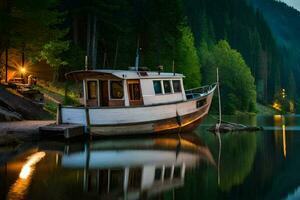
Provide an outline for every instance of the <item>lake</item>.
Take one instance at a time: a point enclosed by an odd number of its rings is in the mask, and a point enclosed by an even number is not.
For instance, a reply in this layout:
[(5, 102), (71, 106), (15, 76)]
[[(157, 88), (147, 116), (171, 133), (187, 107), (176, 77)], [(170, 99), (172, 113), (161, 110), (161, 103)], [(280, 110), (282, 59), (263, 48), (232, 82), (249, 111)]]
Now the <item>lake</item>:
[(36, 143), (22, 144), (17, 151), (6, 156), (5, 150), (0, 149), (0, 155), (4, 158), (0, 162), (0, 199), (44, 199), (110, 199), (271, 199), (300, 199), (300, 160), (298, 156), (300, 152), (300, 116), (295, 115), (283, 116), (227, 116), (224, 120), (251, 125), (264, 126), (264, 131), (253, 133), (230, 133), (221, 135), (221, 140), (215, 135), (205, 130), (216, 120), (213, 116), (209, 116), (199, 128), (192, 133), (176, 136), (107, 138), (83, 142), (68, 142), (53, 140), (46, 140)]

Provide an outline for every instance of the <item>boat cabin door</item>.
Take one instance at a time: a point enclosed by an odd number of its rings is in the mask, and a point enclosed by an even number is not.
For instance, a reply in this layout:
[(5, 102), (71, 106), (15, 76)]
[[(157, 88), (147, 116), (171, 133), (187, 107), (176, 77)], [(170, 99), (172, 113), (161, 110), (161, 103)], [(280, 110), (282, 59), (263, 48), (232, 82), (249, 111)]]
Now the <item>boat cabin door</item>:
[(143, 105), (142, 93), (141, 92), (140, 80), (127, 80), (128, 94), (130, 106), (141, 105)]
[(99, 84), (98, 80), (87, 80), (86, 83), (86, 96), (85, 94), (86, 102), (86, 106), (91, 107), (95, 107), (99, 105), (99, 91), (98, 93)]
[(108, 82), (106, 79), (105, 81), (99, 80), (87, 80), (86, 83), (86, 105), (90, 107), (104, 106), (108, 106), (108, 100), (109, 102), (108, 93)]

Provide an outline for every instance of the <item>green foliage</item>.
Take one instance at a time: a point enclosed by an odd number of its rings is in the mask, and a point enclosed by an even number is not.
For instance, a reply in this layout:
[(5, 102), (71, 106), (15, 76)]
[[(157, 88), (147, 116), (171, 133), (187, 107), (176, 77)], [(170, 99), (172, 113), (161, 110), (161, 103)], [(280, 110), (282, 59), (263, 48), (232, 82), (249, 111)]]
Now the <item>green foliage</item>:
[(195, 49), (194, 42), (194, 38), (192, 33), (189, 27), (184, 25), (180, 27), (180, 29), (182, 36), (180, 40), (179, 39), (178, 49), (177, 66), (176, 66), (178, 71), (182, 72), (186, 77), (184, 81), (185, 81), (186, 88), (192, 88), (199, 87), (201, 82), (200, 63), (196, 48)]
[(225, 40), (221, 41), (210, 50), (207, 49), (202, 51), (201, 52), (203, 62), (202, 64), (206, 82), (214, 82), (216, 79), (216, 68), (219, 68), (220, 79), (221, 97), (223, 105), (222, 106), (224, 113), (232, 114), (237, 111), (250, 112), (255, 112), (256, 96), (256, 92), (255, 88), (254, 79), (251, 73), (249, 68), (246, 64), (241, 55), (241, 54), (231, 48)]
[(35, 0), (30, 0), (26, 1), (20, 0), (14, 0), (11, 5), (9, 16), (11, 17), (11, 21), (9, 33), (10, 35), (10, 47), (18, 49), (21, 51), (25, 51), (27, 58), (29, 55), (32, 59), (37, 56), (38, 56), (39, 52), (47, 42), (58, 40), (65, 36), (68, 31), (64, 29), (62, 30), (57, 27), (59, 25), (63, 22), (64, 14), (57, 11), (54, 7), (57, 6), (58, 0), (47, 0), (43, 1)]
[(62, 66), (69, 64), (59, 56), (64, 52), (68, 50), (69, 46), (69, 42), (65, 41), (50, 41), (50, 42), (44, 45), (43, 48), (40, 53), (40, 60), (46, 60), (47, 64), (48, 64), (52, 67), (57, 71), (61, 65)]
[[(231, 47), (241, 53), (245, 61), (256, 81), (258, 94), (258, 101), (271, 103), (276, 92), (276, 85), (282, 86), (283, 67), (283, 63), (271, 31), (260, 12), (256, 12), (246, 1), (240, 0), (213, 0), (184, 0), (185, 13), (187, 16), (188, 22), (195, 37), (195, 43), (199, 51), (203, 68), (211, 58), (207, 57), (206, 51), (214, 45), (216, 41), (223, 40), (227, 40)], [(202, 69), (203, 77), (203, 82), (207, 83), (206, 78), (206, 71)], [(230, 97), (233, 101), (237, 98), (231, 95)], [(252, 0), (256, 2), (261, 0)]]

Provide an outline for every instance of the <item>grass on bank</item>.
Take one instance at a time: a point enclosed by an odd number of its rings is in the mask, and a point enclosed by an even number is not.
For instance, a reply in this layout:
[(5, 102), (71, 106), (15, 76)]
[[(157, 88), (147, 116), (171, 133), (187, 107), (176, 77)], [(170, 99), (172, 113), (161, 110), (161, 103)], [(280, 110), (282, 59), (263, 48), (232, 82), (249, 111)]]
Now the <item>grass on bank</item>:
[(45, 104), (44, 105), (44, 109), (47, 110), (55, 119), (58, 104), (67, 105), (72, 105), (77, 106), (75, 105), (80, 105), (79, 101), (79, 97), (80, 89), (76, 84), (57, 82), (56, 83), (43, 81), (44, 80), (40, 80), (36, 86), (34, 87), (43, 93), (45, 98), (44, 100)]

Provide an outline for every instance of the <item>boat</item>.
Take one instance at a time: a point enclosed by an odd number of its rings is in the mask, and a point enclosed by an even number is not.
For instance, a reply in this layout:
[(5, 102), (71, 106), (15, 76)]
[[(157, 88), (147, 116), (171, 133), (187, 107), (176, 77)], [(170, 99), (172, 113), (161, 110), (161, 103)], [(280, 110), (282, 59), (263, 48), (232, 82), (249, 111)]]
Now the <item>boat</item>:
[(98, 70), (86, 70), (71, 71), (65, 75), (67, 79), (82, 83), (82, 93), (80, 99), (81, 106), (59, 106), (57, 116), (57, 124), (80, 124), (84, 126), (86, 131), (93, 135), (107, 136), (118, 135), (130, 135), (160, 133), (173, 133), (186, 132), (195, 129), (208, 113), (210, 108), (214, 92), (216, 88), (216, 84), (210, 85), (188, 90), (184, 89), (183, 81), (184, 75), (176, 73), (170, 73), (158, 71), (136, 70), (110, 70), (106, 69)]

